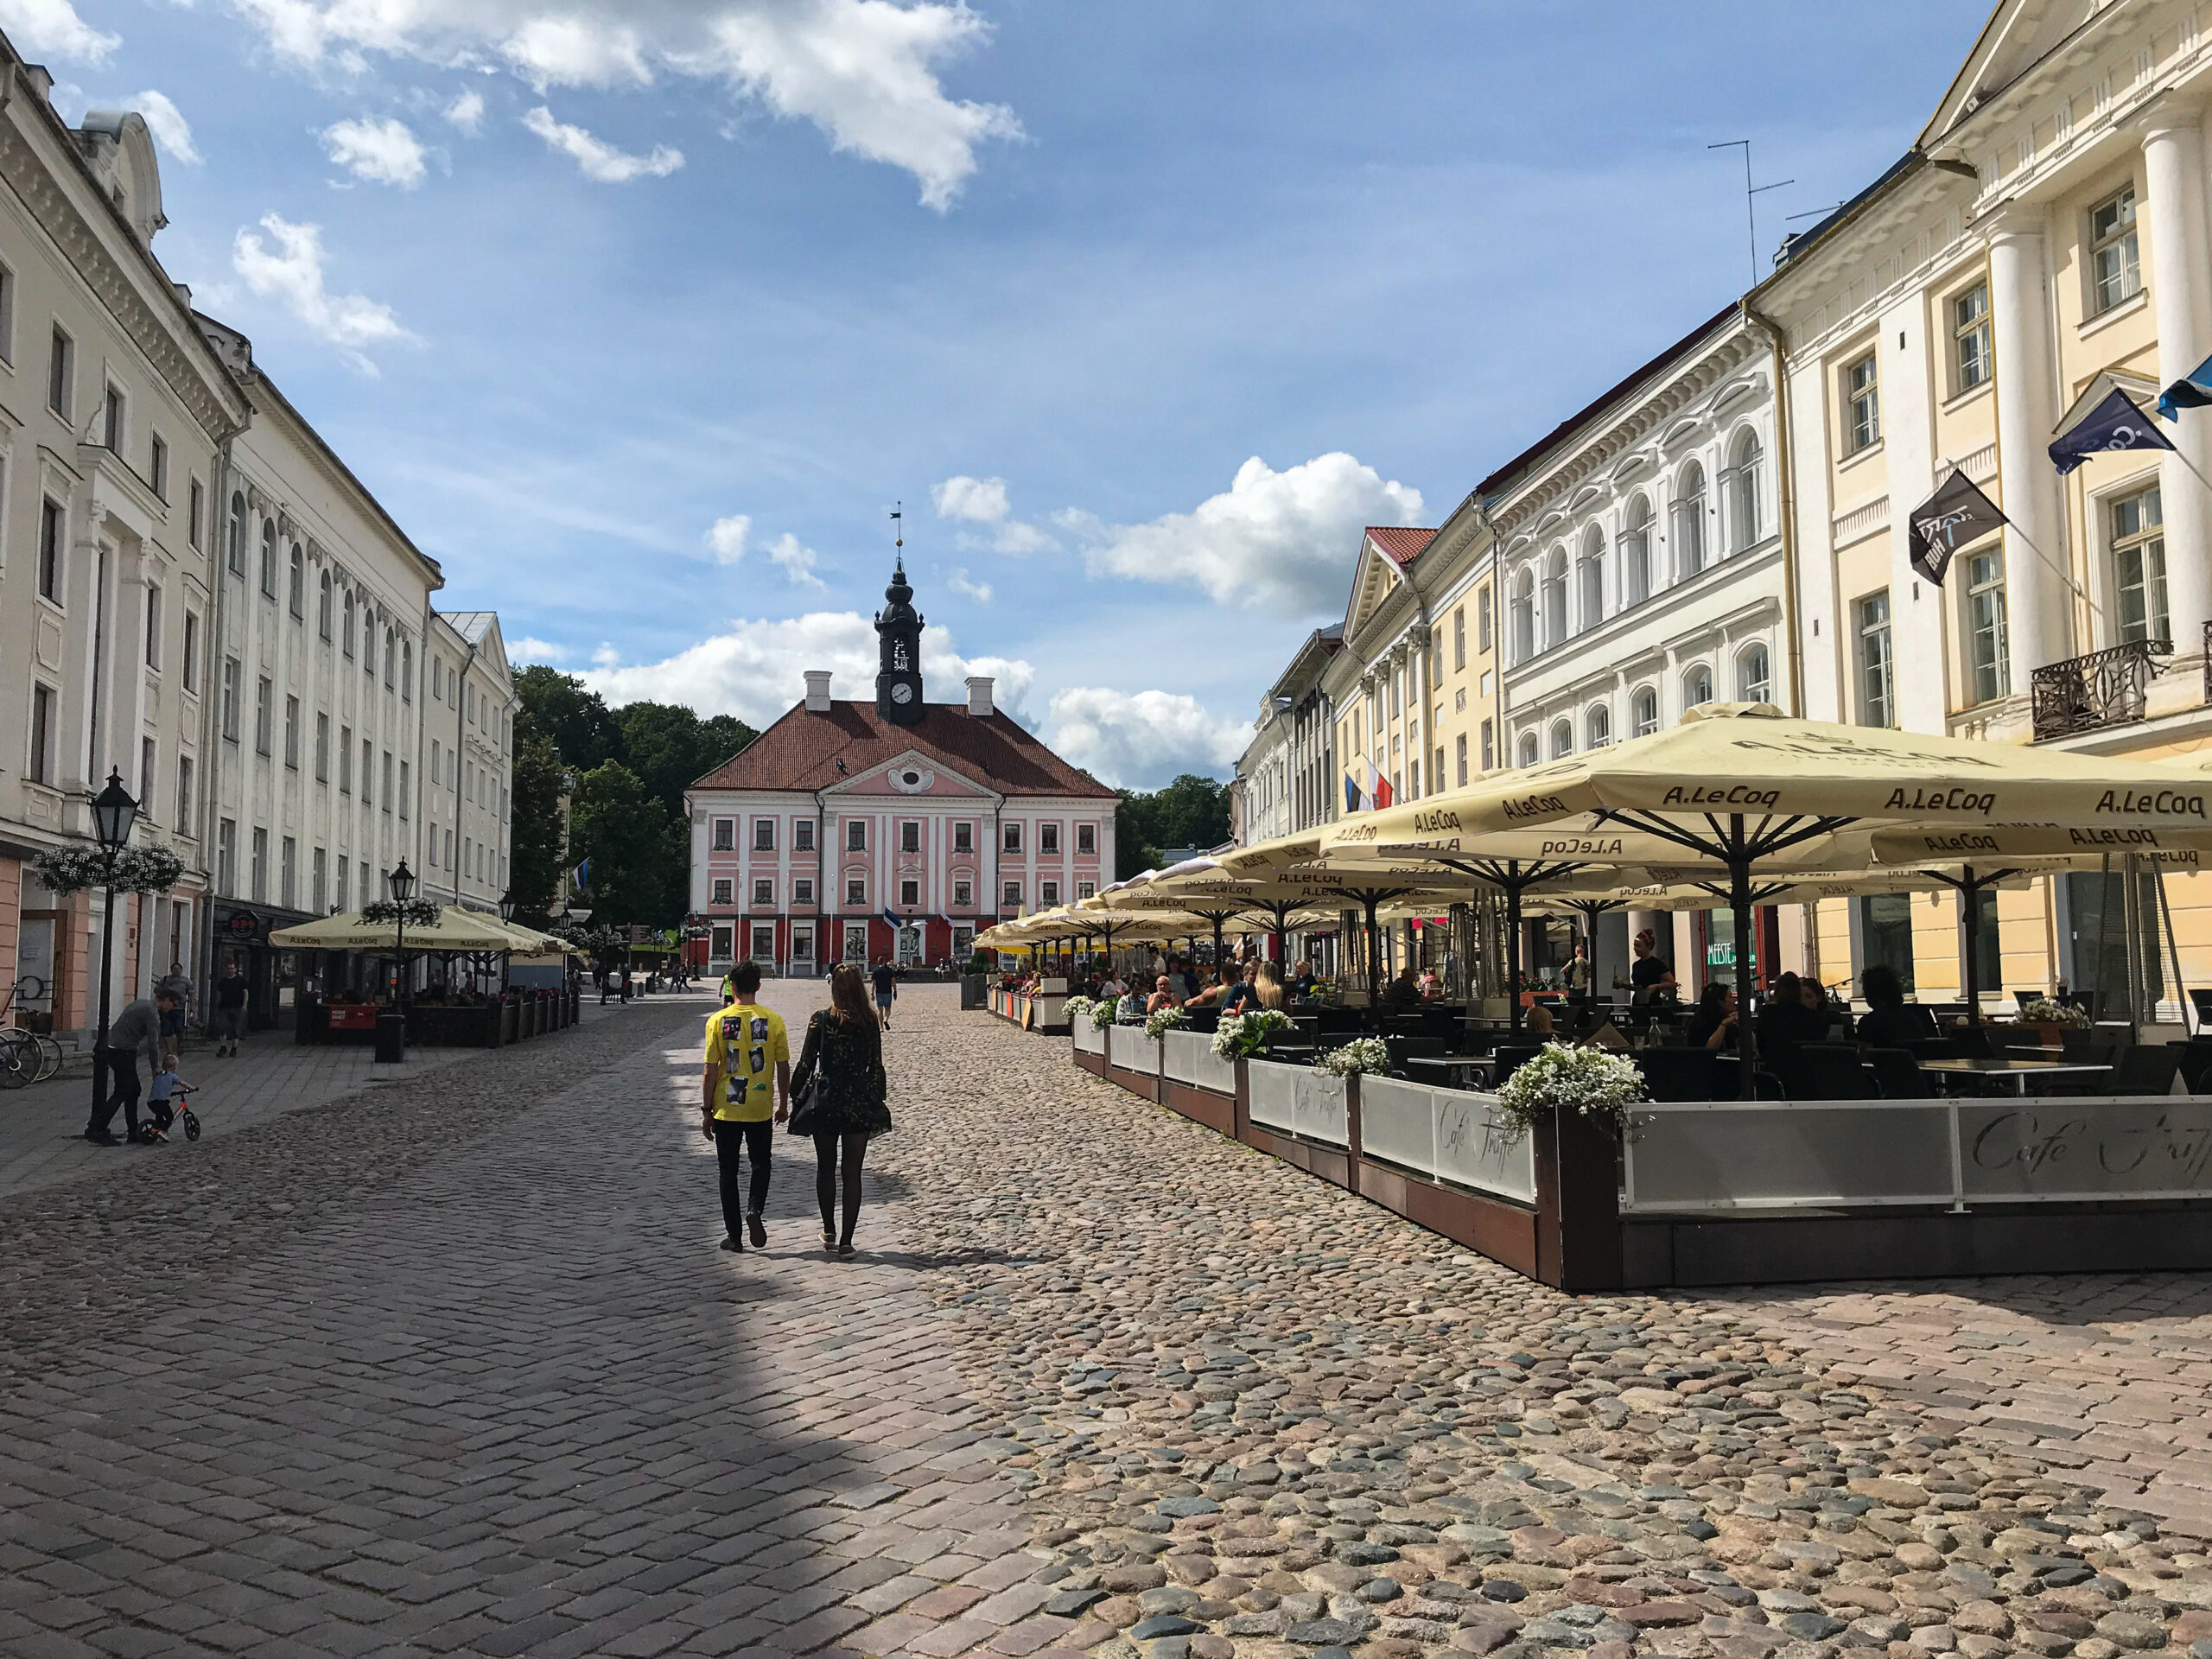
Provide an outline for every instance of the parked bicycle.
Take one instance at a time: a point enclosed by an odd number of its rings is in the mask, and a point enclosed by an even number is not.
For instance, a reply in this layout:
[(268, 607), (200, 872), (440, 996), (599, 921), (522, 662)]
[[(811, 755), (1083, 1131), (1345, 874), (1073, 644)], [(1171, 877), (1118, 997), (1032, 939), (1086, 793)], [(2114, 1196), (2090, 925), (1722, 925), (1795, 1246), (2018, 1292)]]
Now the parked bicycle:
[(19, 998), (27, 1001), (43, 1001), (48, 991), (45, 982), (32, 976), (18, 979), (0, 1004), (0, 1089), (15, 1089), (46, 1080), (59, 1071), (64, 1053), (58, 1041), (52, 1036), (6, 1024)]

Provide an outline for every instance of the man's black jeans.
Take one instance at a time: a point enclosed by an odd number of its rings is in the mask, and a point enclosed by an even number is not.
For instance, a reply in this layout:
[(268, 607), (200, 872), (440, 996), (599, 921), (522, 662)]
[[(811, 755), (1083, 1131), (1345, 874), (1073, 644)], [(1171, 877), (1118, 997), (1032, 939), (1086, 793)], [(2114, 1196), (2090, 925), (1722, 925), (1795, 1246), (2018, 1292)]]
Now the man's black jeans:
[(772, 1121), (742, 1122), (717, 1118), (715, 1124), (715, 1141), (719, 1169), (720, 1198), (728, 1236), (742, 1241), (745, 1211), (741, 1205), (741, 1153), (750, 1157), (749, 1208), (754, 1213), (763, 1212), (769, 1187), (773, 1126)]
[(135, 1139), (138, 1132), (138, 1113), (142, 1088), (137, 1065), (137, 1051), (131, 1048), (104, 1046), (97, 1051), (96, 1060), (105, 1062), (110, 1083), (104, 1104), (93, 1113), (89, 1127), (93, 1133), (106, 1134), (118, 1104), (124, 1112), (129, 1135)]

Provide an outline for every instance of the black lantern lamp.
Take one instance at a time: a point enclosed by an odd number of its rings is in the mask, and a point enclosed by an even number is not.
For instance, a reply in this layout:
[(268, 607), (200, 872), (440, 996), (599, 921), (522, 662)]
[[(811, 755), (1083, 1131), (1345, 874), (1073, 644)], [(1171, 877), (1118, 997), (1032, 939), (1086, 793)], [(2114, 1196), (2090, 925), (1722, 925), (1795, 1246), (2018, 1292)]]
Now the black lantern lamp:
[(503, 923), (512, 921), (517, 905), (511, 887), (499, 899), (497, 906), (499, 914)]
[(118, 772), (112, 768), (105, 786), (91, 802), (96, 840), (102, 850), (111, 855), (126, 847), (140, 810), (139, 804), (124, 787)]
[(411, 898), (416, 879), (404, 860), (390, 873), (387, 879), (391, 894), (396, 902), (404, 905)]

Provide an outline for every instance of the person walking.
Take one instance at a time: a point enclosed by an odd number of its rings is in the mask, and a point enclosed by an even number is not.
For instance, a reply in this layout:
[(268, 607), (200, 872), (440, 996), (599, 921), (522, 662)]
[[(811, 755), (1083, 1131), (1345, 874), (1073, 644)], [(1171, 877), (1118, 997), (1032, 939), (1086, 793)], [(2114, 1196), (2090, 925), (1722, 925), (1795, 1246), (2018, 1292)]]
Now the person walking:
[(173, 999), (174, 1006), (163, 1012), (162, 1021), (165, 1056), (172, 1070), (181, 1048), (194, 986), (181, 962), (173, 962), (168, 974), (156, 982), (156, 993), (166, 990)]
[[(895, 971), (887, 959), (880, 962), (872, 969), (871, 976), (879, 1020), (883, 1030), (890, 1029), (890, 1009), (897, 996), (897, 982)], [(833, 995), (836, 976), (833, 971)]]
[[(741, 960), (729, 975), (734, 1000), (707, 1020), (702, 1079), (702, 1135), (715, 1145), (718, 1166), (719, 1194), (727, 1233), (721, 1249), (741, 1252), (748, 1235), (755, 1249), (766, 1244), (764, 1213), (771, 1173), (772, 1125), (789, 1119), (791, 1071), (787, 1029), (781, 1015), (755, 1001), (762, 979), (758, 963)], [(741, 1156), (750, 1159), (750, 1185), (741, 1189)]]
[[(822, 1220), (823, 1245), (845, 1260), (855, 1255), (853, 1237), (861, 1206), (863, 1162), (868, 1141), (892, 1129), (880, 1025), (869, 1012), (863, 980), (856, 965), (839, 964), (830, 975), (831, 1007), (810, 1016), (792, 1081), (795, 1091), (814, 1084), (815, 1096), (804, 1129), (813, 1137), (817, 1160), (817, 1190)], [(842, 1217), (835, 1211), (842, 1195)]]
[(162, 1013), (176, 1005), (168, 991), (159, 989), (153, 997), (130, 1002), (109, 1026), (106, 1042), (96, 1050), (96, 1060), (106, 1065), (110, 1088), (90, 1117), (84, 1138), (93, 1144), (105, 1146), (120, 1144), (109, 1128), (118, 1104), (125, 1116), (128, 1139), (135, 1142), (143, 1139), (137, 1121), (141, 1090), (136, 1059), (143, 1052), (156, 1071), (161, 1070), (162, 1052)]
[(215, 986), (217, 1054), (235, 1057), (245, 1029), (248, 1001), (248, 985), (234, 957), (226, 965), (225, 975)]

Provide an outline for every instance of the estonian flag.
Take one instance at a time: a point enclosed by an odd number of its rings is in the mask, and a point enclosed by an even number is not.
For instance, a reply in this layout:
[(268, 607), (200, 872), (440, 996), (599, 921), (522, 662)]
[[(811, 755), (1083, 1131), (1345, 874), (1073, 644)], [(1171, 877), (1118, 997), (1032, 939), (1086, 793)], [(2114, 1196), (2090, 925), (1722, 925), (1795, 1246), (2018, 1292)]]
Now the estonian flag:
[(2157, 413), (2169, 421), (2177, 421), (2179, 409), (2212, 406), (2212, 357), (2209, 357), (2186, 376), (2168, 386), (2162, 393), (2156, 406)]
[(895, 935), (906, 923), (887, 905), (881, 912), (881, 918), (892, 930)]
[(2089, 411), (2081, 421), (2048, 446), (2050, 457), (2061, 476), (2070, 474), (2093, 455), (2106, 452), (2147, 449), (2173, 450), (2173, 445), (2123, 391), (2115, 389)]
[(570, 872), (575, 887), (579, 890), (588, 887), (591, 859), (588, 857)]
[(1355, 813), (1363, 810), (1365, 798), (1353, 773), (1347, 772), (1344, 778), (1345, 808), (1346, 813)]

